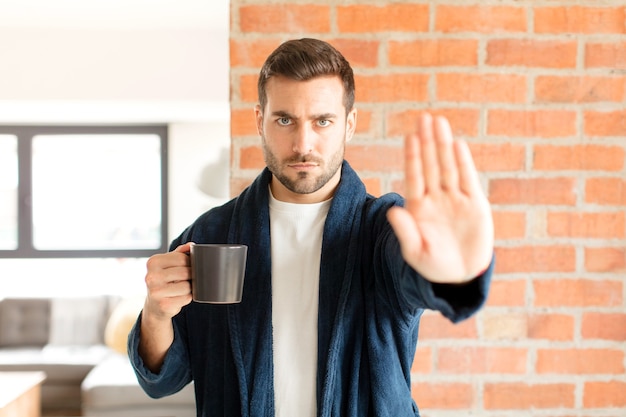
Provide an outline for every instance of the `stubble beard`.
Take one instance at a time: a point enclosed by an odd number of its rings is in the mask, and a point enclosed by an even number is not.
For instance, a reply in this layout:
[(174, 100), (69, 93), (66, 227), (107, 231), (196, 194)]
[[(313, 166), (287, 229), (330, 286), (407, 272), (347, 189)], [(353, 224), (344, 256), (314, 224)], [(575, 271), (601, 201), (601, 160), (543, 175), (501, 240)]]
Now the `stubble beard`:
[[(319, 190), (328, 183), (341, 167), (344, 159), (345, 149), (345, 145), (342, 145), (334, 155), (326, 163), (323, 159), (306, 155), (299, 155), (281, 162), (268, 148), (264, 136), (262, 136), (263, 153), (266, 165), (270, 171), (278, 181), (290, 191), (299, 194), (310, 194)], [(299, 172), (296, 179), (291, 178), (284, 173), (284, 167), (290, 164), (298, 163), (311, 162), (318, 164), (322, 168), (322, 172), (319, 176), (315, 177), (310, 172)]]

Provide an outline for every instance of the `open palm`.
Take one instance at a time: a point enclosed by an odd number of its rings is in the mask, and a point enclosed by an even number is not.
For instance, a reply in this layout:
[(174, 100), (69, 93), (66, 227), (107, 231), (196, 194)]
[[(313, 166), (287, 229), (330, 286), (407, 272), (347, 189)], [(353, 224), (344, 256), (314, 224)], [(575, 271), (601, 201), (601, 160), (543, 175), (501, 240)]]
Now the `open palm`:
[(405, 208), (395, 207), (388, 211), (388, 219), (398, 238), (404, 260), (429, 281), (443, 283), (460, 283), (472, 279), (488, 267), (493, 253), (493, 223), (489, 203), (483, 191), (467, 144), (460, 140), (454, 140), (447, 120), (442, 117), (433, 117), (427, 113), (421, 116), (417, 132), (405, 137)]

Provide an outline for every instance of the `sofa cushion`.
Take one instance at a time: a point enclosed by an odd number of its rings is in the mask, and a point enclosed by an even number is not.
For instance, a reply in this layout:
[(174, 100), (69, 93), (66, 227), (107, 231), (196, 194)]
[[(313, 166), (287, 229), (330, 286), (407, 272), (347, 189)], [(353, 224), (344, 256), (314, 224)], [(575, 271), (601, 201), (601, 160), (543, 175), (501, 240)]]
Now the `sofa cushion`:
[(83, 406), (84, 409), (111, 409), (141, 409), (147, 407), (160, 407), (185, 406), (190, 410), (195, 412), (195, 395), (193, 387), (193, 383), (186, 386), (179, 392), (173, 395), (158, 399), (150, 398), (140, 386), (127, 356), (117, 353), (113, 353), (104, 360), (90, 372), (81, 385)]
[(127, 342), (128, 336), (137, 319), (140, 312), (143, 307), (145, 298), (143, 297), (131, 297), (121, 300), (115, 307), (109, 318), (104, 331), (104, 338), (105, 344), (114, 350), (122, 354), (126, 355), (127, 351)]
[(27, 346), (43, 346), (47, 343), (49, 338), (50, 316), (50, 299), (34, 299), (23, 298), (19, 299), (7, 298), (0, 301), (0, 347)]
[(102, 296), (95, 297), (73, 298), (55, 298), (51, 300), (50, 313), (50, 331), (49, 344), (66, 346), (71, 345), (82, 346), (104, 344), (104, 329), (110, 313), (110, 297)]

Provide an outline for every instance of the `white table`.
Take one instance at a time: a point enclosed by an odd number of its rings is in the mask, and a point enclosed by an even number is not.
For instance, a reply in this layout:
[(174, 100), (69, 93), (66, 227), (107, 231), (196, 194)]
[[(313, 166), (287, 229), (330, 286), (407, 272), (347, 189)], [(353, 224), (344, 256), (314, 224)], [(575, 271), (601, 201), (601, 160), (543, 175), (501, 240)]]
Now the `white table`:
[(0, 372), (0, 417), (41, 417), (41, 385), (45, 378), (45, 372)]

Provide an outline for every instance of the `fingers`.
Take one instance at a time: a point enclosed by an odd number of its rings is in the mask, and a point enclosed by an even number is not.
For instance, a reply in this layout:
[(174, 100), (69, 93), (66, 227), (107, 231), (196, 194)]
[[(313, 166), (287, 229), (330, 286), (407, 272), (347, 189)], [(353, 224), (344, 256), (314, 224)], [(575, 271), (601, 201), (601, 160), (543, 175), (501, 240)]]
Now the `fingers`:
[(480, 183), (480, 179), (468, 146), (465, 141), (457, 141), (454, 146), (455, 156), (457, 162), (459, 173), (459, 186), (461, 191), (466, 194), (472, 196), (482, 192), (482, 188)]
[(405, 136), (405, 179), (407, 200), (419, 199), (426, 193), (432, 194), (459, 191), (466, 193), (473, 192), (479, 187), (478, 176), (468, 147), (465, 142), (454, 140), (450, 125), (446, 118), (440, 116), (434, 117), (425, 112), (419, 119), (417, 134)]
[(176, 314), (184, 304), (188, 304), (191, 300), (191, 284), (190, 259), (187, 253), (192, 245), (188, 243), (178, 247), (171, 252), (163, 254), (154, 255), (147, 260), (147, 273), (145, 279), (148, 292), (148, 298), (151, 302), (152, 309), (159, 315), (168, 316)]
[(190, 258), (186, 253), (175, 251), (167, 253), (154, 255), (148, 259), (147, 264), (148, 276), (151, 277), (156, 284), (163, 284), (168, 282), (184, 280), (190, 279), (189, 269), (190, 267)]
[(418, 136), (419, 138), (424, 180), (426, 193), (436, 193), (440, 188), (440, 173), (437, 152), (438, 154), (437, 146), (435, 141), (432, 116), (427, 112), (421, 116), (418, 127)]
[(459, 183), (457, 164), (453, 147), (453, 138), (451, 129), (447, 119), (440, 117), (436, 117), (434, 122), (435, 126), (435, 137), (436, 141), (438, 158), (440, 187), (445, 191), (458, 189)]
[(422, 197), (425, 191), (425, 186), (419, 140), (417, 135), (414, 134), (405, 136), (405, 198), (410, 203), (419, 199)]

